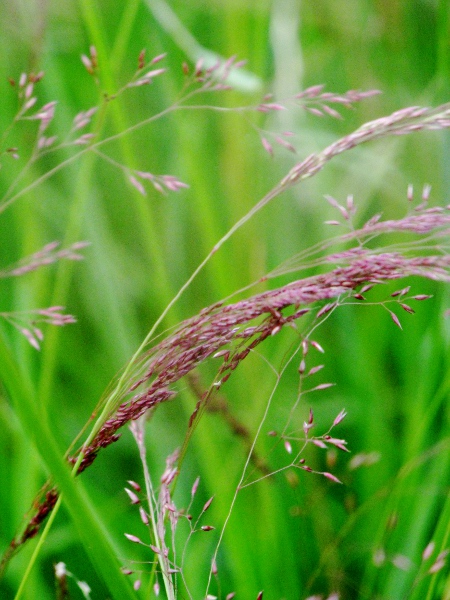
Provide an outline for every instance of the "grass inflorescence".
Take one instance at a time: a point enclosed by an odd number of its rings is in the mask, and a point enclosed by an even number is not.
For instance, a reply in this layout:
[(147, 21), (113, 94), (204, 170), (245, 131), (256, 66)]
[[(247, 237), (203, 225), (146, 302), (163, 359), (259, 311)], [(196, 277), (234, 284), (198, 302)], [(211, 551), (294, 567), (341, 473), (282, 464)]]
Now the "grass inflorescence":
[[(195, 568), (187, 551), (197, 536), (211, 534), (204, 598), (234, 598), (235, 591), (221, 591), (222, 545), (242, 491), (283, 474), (296, 486), (297, 476), (316, 475), (333, 485), (343, 482), (333, 471), (336, 450), (348, 454), (351, 443), (334, 432), (347, 415), (347, 407), (341, 409), (327, 427), (315, 435), (317, 408), (298, 426), (311, 392), (328, 392), (336, 383), (318, 377), (325, 365), (310, 364), (310, 351), (325, 352), (316, 337), (320, 327), (345, 306), (362, 305), (383, 309), (400, 330), (404, 316), (416, 313), (416, 303), (431, 299), (430, 293), (412, 290), (417, 278), (445, 283), (450, 281), (448, 246), (450, 207), (429, 206), (430, 187), (425, 186), (419, 206), (414, 206), (412, 186), (407, 191), (407, 215), (395, 219), (376, 214), (360, 225), (353, 196), (341, 203), (332, 196), (326, 198), (339, 216), (325, 224), (343, 228), (343, 232), (298, 254), (231, 296), (217, 301), (161, 333), (161, 326), (183, 294), (233, 235), (282, 194), (320, 172), (335, 157), (365, 143), (389, 137), (450, 128), (450, 104), (433, 108), (413, 106), (367, 123), (337, 141), (297, 162), (280, 181), (229, 228), (170, 300), (128, 362), (107, 389), (91, 417), (64, 456), (72, 471), (66, 479), (56, 456), (54, 474), (38, 496), (22, 528), (9, 545), (2, 562), (2, 572), (20, 548), (38, 535), (48, 516), (52, 515), (23, 577), (16, 598), (21, 595), (37, 553), (47, 537), (59, 507), (76, 487), (73, 477), (87, 470), (107, 446), (118, 441), (126, 425), (132, 431), (143, 467), (145, 491), (132, 480), (127, 492), (132, 504), (137, 505), (150, 542), (126, 532), (127, 540), (146, 549), (149, 567), (133, 582), (136, 593), (146, 578), (151, 595), (159, 596), (161, 581), (168, 598), (196, 597), (190, 588), (190, 570)], [(49, 132), (58, 106), (54, 100), (39, 107), (35, 89), (45, 75), (23, 75), (9, 83), (17, 91), (18, 111), (2, 140), (3, 161), (21, 160), (22, 149), (6, 143), (16, 124), (29, 121), (37, 125), (30, 148), (24, 148), (25, 163), (0, 202), (1, 214), (21, 197), (88, 154), (112, 166), (142, 197), (149, 194), (148, 186), (157, 193), (180, 192), (190, 187), (175, 175), (159, 174), (123, 163), (105, 150), (111, 143), (175, 112), (209, 110), (241, 113), (249, 122), (255, 113), (270, 114), (289, 109), (289, 102), (302, 105), (311, 115), (341, 118), (335, 105), (347, 108), (378, 93), (374, 91), (333, 94), (316, 85), (283, 102), (267, 96), (254, 105), (231, 107), (195, 102), (206, 95), (230, 91), (229, 76), (245, 64), (235, 58), (205, 66), (201, 59), (193, 67), (183, 66), (184, 86), (177, 100), (164, 110), (102, 139), (96, 117), (106, 114), (110, 105), (135, 88), (148, 86), (165, 75), (164, 54), (158, 54), (147, 63), (143, 52), (139, 53), (137, 73), (115, 93), (104, 94), (100, 105), (78, 112), (64, 141)], [(194, 431), (206, 410), (222, 416), (224, 426), (245, 441), (246, 456), (221, 523), (206, 522), (203, 517), (213, 504), (213, 496), (206, 500), (195, 518), (191, 514), (199, 483), (194, 483), (186, 509), (179, 509), (173, 497)], [(147, 458), (144, 437), (147, 421), (161, 405), (173, 400), (187, 387), (192, 389), (197, 402), (188, 419), (181, 449), (172, 448), (162, 475), (156, 476)], [(276, 385), (262, 398), (264, 409), (255, 427), (241, 423), (228, 399), (220, 399), (233, 375), (255, 355), (275, 374)], [(45, 340), (39, 323), (62, 326), (76, 321), (59, 305), (0, 313), (37, 351)], [(1, 279), (22, 276), (64, 259), (79, 260), (87, 242), (74, 242), (61, 250), (55, 241), (0, 272)], [(284, 383), (285, 373), (296, 363), (297, 380), (285, 422), (272, 429), (270, 419), (275, 395)], [(447, 547), (436, 549), (431, 541), (422, 552), (427, 571), (413, 580), (414, 589), (446, 567)], [(101, 530), (93, 529), (98, 570), (105, 576), (117, 556), (108, 563), (102, 559), (115, 549)], [(264, 356), (265, 343), (287, 329), (293, 338), (281, 361)], [(94, 45), (82, 58), (82, 64), (95, 83), (99, 84), (99, 59)], [(40, 161), (66, 151), (70, 154), (29, 183), (28, 176)], [(123, 589), (132, 598), (131, 587), (122, 581), (122, 572), (105, 581), (117, 598)], [(95, 515), (80, 495), (68, 506), (73, 519), (78, 503), (86, 507), (77, 524), (81, 526)], [(274, 143), (296, 155), (290, 132), (273, 135)], [(70, 573), (60, 561), (55, 575), (63, 598)], [(326, 452), (327, 465), (315, 464), (304, 456), (313, 447)], [(8, 357), (5, 385), (13, 397), (21, 391), (10, 386), (14, 373), (13, 356)], [(408, 571), (411, 565), (403, 554), (395, 554), (390, 562), (398, 569)], [(267, 132), (252, 124), (259, 133), (263, 148), (271, 155), (275, 154)], [(375, 567), (384, 566), (387, 556), (383, 547), (374, 557)], [(203, 372), (205, 365), (214, 371), (214, 377), (205, 384)], [(184, 540), (178, 541), (180, 521), (188, 523)], [(268, 448), (261, 442), (263, 430), (274, 444)], [(373, 464), (361, 454), (361, 461), (350, 469)], [(35, 407), (28, 417), (20, 416), (31, 428)], [(290, 278), (276, 286), (270, 284), (276, 277)], [(136, 569), (126, 567), (123, 574), (135, 576)], [(393, 292), (387, 284), (404, 280)], [(327, 598), (341, 598), (339, 588)], [(378, 293), (384, 287), (389, 290), (381, 300)], [(254, 597), (263, 599), (263, 591), (255, 591)], [(31, 409), (32, 405), (28, 387), (24, 384)], [(38, 435), (46, 432), (44, 419)]]

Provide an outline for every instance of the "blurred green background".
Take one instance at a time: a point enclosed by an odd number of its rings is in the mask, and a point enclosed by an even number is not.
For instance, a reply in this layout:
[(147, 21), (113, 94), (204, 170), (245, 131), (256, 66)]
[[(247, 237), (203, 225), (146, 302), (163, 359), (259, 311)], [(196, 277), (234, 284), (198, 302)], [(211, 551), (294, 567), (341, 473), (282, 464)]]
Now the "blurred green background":
[[(52, 241), (90, 241), (83, 263), (62, 262), (25, 276), (1, 281), (1, 312), (62, 305), (79, 319), (76, 325), (46, 329), (41, 352), (36, 352), (17, 331), (2, 321), (1, 334), (11, 356), (31, 383), (37, 415), (50, 426), (62, 454), (90, 415), (109, 382), (131, 356), (166, 305), (221, 236), (301, 159), (366, 122), (409, 105), (436, 105), (450, 100), (449, 6), (447, 1), (291, 0), (152, 0), (55, 2), (16, 0), (0, 4), (1, 132), (9, 126), (17, 109), (17, 99), (7, 80), (23, 73), (46, 71), (37, 89), (40, 103), (57, 100), (56, 116), (48, 133), (64, 139), (76, 114), (100, 103), (103, 91), (111, 95), (133, 76), (139, 52), (146, 47), (148, 59), (165, 51), (167, 72), (149, 86), (133, 89), (110, 104), (93, 124), (103, 137), (119, 133), (172, 105), (183, 84), (182, 62), (192, 65), (206, 51), (249, 61), (235, 91), (204, 95), (197, 103), (229, 107), (255, 104), (269, 91), (280, 101), (314, 84), (324, 83), (328, 91), (380, 89), (384, 94), (362, 102), (341, 121), (309, 115), (297, 108), (267, 116), (200, 110), (175, 112), (102, 148), (106, 154), (129, 168), (176, 176), (191, 187), (163, 197), (150, 189), (146, 198), (133, 189), (120, 169), (89, 153), (23, 194), (0, 217), (2, 268)], [(431, 577), (420, 555), (432, 539), (438, 552), (449, 546), (449, 327), (443, 316), (450, 297), (444, 286), (410, 280), (414, 293), (433, 293), (433, 299), (417, 307), (417, 315), (402, 315), (403, 332), (380, 307), (340, 308), (315, 335), (326, 351), (322, 381), (336, 382), (335, 388), (309, 396), (297, 413), (300, 426), (311, 405), (324, 432), (344, 406), (349, 414), (335, 434), (346, 439), (353, 454), (334, 456), (317, 448), (307, 452), (308, 463), (320, 470), (332, 470), (345, 484), (340, 486), (308, 473), (283, 472), (240, 492), (218, 556), (219, 590), (214, 581), (209, 592), (223, 598), (233, 590), (239, 599), (255, 598), (260, 589), (268, 599), (302, 600), (310, 595), (339, 593), (339, 599), (450, 599), (448, 568)], [(388, 218), (405, 214), (407, 185), (432, 184), (432, 203), (448, 204), (450, 195), (450, 141), (447, 133), (437, 132), (383, 140), (340, 156), (317, 176), (275, 200), (226, 243), (165, 319), (163, 330), (254, 281), (291, 256), (331, 234), (323, 222), (337, 216), (322, 196), (329, 193), (340, 201), (354, 193), (359, 224), (380, 210)], [(191, 441), (175, 497), (178, 506), (186, 506), (195, 477), (202, 478), (192, 511), (194, 515), (213, 494), (216, 498), (204, 519), (218, 530), (194, 535), (187, 549), (184, 574), (193, 598), (204, 598), (213, 549), (246, 458), (246, 443), (234, 435), (220, 414), (205, 414)], [(146, 536), (136, 508), (130, 506), (123, 489), (129, 478), (143, 483), (138, 453), (128, 430), (118, 443), (108, 448), (80, 479), (119, 550), (121, 564), (150, 573), (151, 552), (126, 542), (124, 532)], [(0, 399), (0, 550), (5, 550), (49, 472), (10, 401), (6, 383)], [(94, 569), (89, 551), (64, 507), (59, 513), (24, 590), (23, 598), (55, 598), (52, 564), (61, 561), (92, 588), (92, 598), (110, 598), (114, 593)], [(275, 381), (271, 370), (264, 362), (251, 356), (221, 390), (235, 416), (254, 434)], [(149, 466), (157, 482), (168, 454), (181, 445), (196, 399), (186, 384), (175, 401), (159, 408), (148, 426)], [(32, 122), (17, 125), (4, 144), (20, 148), (20, 161), (3, 156), (0, 180), (2, 197), (25, 163), (36, 130)], [(294, 363), (279, 385), (265, 430), (282, 428), (297, 394), (298, 376)], [(298, 157), (280, 148), (272, 160), (261, 145), (255, 126), (275, 132), (294, 130)], [(14, 559), (0, 587), (0, 598), (13, 599), (35, 545), (35, 539)], [(22, 190), (72, 154), (71, 148), (36, 162), (18, 185)], [(294, 337), (287, 332), (266, 343), (265, 354), (278, 369)], [(98, 50), (100, 70), (98, 88), (79, 60), (92, 43)], [(270, 455), (270, 438), (256, 445), (273, 470), (288, 461), (281, 451)], [(374, 464), (351, 471), (348, 461), (361, 452), (379, 458)], [(202, 372), (202, 384), (208, 385), (215, 373), (213, 364)], [(144, 583), (136, 598), (152, 597)], [(73, 599), (82, 596), (71, 582)]]

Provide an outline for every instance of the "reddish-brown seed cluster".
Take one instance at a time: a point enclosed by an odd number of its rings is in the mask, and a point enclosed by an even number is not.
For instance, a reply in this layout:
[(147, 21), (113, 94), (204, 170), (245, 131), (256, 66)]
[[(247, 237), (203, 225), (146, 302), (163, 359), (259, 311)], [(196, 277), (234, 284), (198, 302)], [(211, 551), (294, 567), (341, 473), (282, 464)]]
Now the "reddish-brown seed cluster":
[(18, 546), (24, 543), (29, 539), (33, 538), (38, 532), (41, 524), (45, 519), (54, 507), (59, 495), (55, 487), (46, 492), (45, 498), (38, 506), (38, 510), (34, 517), (28, 523), (19, 541), (13, 543)]
[(397, 111), (388, 116), (366, 123), (354, 132), (336, 141), (321, 152), (310, 155), (300, 163), (294, 166), (282, 182), (282, 187), (288, 187), (295, 184), (301, 180), (312, 176), (323, 168), (326, 163), (334, 157), (363, 143), (391, 135), (404, 135), (421, 130), (434, 130), (450, 128), (450, 104), (445, 104), (435, 108), (410, 107)]
[[(358, 287), (368, 283), (372, 285), (413, 275), (433, 279), (449, 281), (450, 257), (445, 255), (406, 257), (398, 253), (387, 253), (375, 254), (360, 248), (357, 252), (341, 254), (340, 259), (348, 264), (335, 268), (328, 273), (309, 277), (229, 305), (217, 304), (204, 310), (197, 316), (184, 322), (174, 333), (148, 352), (138, 366), (139, 376), (130, 384), (129, 393), (141, 387), (142, 390), (121, 404), (117, 411), (103, 426), (91, 445), (84, 449), (84, 458), (80, 471), (90, 464), (99, 450), (118, 439), (117, 431), (127, 423), (139, 417), (147, 410), (174, 397), (176, 393), (171, 386), (209, 357), (215, 355), (223, 358), (217, 380), (212, 387), (217, 390), (229, 378), (232, 372), (257, 345), (306, 313), (305, 306), (325, 300), (335, 299), (344, 294), (352, 294)], [(388, 222), (390, 230), (409, 228), (417, 229), (417, 221), (412, 216), (406, 218), (404, 223)], [(325, 304), (314, 316), (320, 318), (334, 307), (335, 302)], [(430, 213), (431, 218), (437, 217), (440, 225), (443, 215)], [(197, 410), (202, 406), (203, 397), (198, 403)], [(425, 229), (420, 231), (430, 231), (428, 222)], [(196, 415), (195, 411), (191, 419), (191, 425)]]

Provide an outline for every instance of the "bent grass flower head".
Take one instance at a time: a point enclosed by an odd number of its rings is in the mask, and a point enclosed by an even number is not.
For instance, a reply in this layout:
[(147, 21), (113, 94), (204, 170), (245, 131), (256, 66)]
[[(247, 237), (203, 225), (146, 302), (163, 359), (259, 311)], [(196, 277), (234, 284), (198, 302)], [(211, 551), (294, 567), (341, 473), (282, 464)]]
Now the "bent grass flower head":
[[(122, 400), (105, 421), (92, 441), (83, 450), (82, 470), (94, 459), (99, 450), (118, 439), (118, 430), (131, 421), (137, 419), (150, 409), (176, 396), (175, 384), (204, 361), (212, 357), (223, 359), (207, 397), (218, 391), (242, 361), (261, 343), (287, 326), (295, 329), (301, 337), (300, 323), (303, 317), (317, 323), (340, 305), (354, 301), (363, 302), (372, 288), (387, 282), (413, 276), (444, 282), (450, 282), (450, 257), (446, 252), (446, 239), (450, 233), (450, 207), (437, 210), (426, 208), (400, 219), (368, 223), (360, 229), (341, 236), (340, 241), (359, 241), (353, 248), (323, 257), (313, 264), (337, 264), (327, 273), (313, 275), (234, 303), (219, 302), (205, 309), (198, 315), (182, 323), (171, 335), (140, 354), (128, 375), (127, 384), (122, 387)], [(426, 235), (426, 250), (431, 253), (415, 255), (415, 243), (405, 243), (401, 251), (388, 251), (384, 248), (372, 249), (364, 245), (361, 240), (373, 241), (375, 236), (391, 232), (399, 232)], [(422, 294), (408, 295), (408, 287), (395, 292), (380, 304), (388, 310), (395, 323), (400, 326), (400, 320), (393, 309), (397, 306), (407, 313), (415, 312), (405, 301), (421, 301), (430, 297)], [(198, 402), (198, 410), (203, 406), (205, 398)], [(191, 426), (195, 419), (196, 411), (191, 418)], [(305, 368), (301, 362), (299, 372)]]

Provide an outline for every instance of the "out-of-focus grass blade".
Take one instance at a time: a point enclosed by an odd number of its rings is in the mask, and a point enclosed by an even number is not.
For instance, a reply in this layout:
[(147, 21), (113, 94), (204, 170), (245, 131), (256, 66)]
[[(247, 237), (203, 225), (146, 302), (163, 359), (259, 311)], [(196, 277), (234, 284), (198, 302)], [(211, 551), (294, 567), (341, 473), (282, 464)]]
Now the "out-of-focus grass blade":
[[(186, 54), (195, 64), (199, 59), (203, 59), (203, 68), (209, 68), (214, 66), (218, 63), (222, 64), (226, 62), (226, 58), (202, 46), (182, 23), (172, 8), (163, 0), (145, 0), (148, 8), (158, 22), (165, 31), (170, 34), (173, 40)], [(255, 74), (243, 69), (231, 69), (226, 81), (230, 85), (235, 89), (244, 92), (254, 92), (262, 89), (262, 82)]]
[[(9, 393), (22, 426), (33, 441), (40, 455), (53, 477), (64, 498), (64, 502), (87, 552), (113, 598), (134, 600), (135, 596), (129, 583), (122, 574), (116, 557), (118, 553), (103, 524), (101, 515), (96, 513), (80, 482), (76, 482), (63, 458), (51, 431), (39, 411), (37, 402), (28, 379), (15, 362), (8, 349), (2, 336), (0, 336), (0, 376)], [(22, 592), (18, 592), (17, 600)]]

